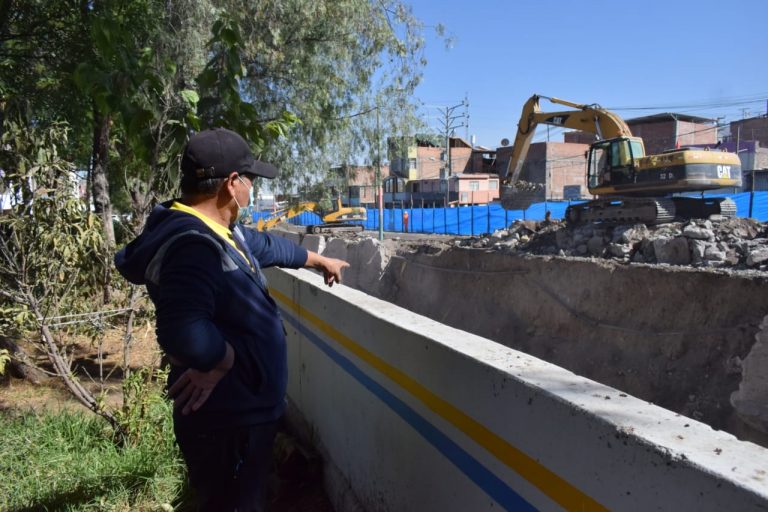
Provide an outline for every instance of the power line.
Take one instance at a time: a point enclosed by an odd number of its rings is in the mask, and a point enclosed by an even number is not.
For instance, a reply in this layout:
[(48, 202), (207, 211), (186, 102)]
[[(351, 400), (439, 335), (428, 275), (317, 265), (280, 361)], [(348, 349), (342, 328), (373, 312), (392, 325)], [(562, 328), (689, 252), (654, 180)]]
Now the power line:
[(765, 102), (768, 97), (768, 92), (764, 92), (741, 96), (727, 98), (714, 102), (705, 102), (682, 104), (672, 104), (653, 106), (622, 106), (608, 107), (607, 110), (637, 111), (650, 110), (679, 109), (686, 109), (697, 110), (704, 109), (723, 108), (761, 102)]

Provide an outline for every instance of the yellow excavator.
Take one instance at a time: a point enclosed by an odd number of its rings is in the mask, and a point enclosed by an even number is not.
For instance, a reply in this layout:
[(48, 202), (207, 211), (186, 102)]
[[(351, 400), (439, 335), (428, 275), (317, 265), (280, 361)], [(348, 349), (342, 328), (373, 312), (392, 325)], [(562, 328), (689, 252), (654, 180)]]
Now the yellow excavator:
[[(520, 181), (520, 174), (537, 125), (543, 124), (575, 129), (595, 134), (596, 139), (587, 152), (587, 188), (597, 199), (569, 206), (566, 212), (566, 220), (572, 223), (596, 221), (609, 222), (636, 222), (655, 224), (673, 221), (676, 217), (691, 218), (706, 218), (711, 215), (736, 216), (736, 204), (729, 199), (701, 198), (673, 196), (674, 193), (707, 191), (721, 188), (741, 186), (741, 165), (737, 154), (716, 150), (675, 149), (656, 155), (646, 155), (642, 139), (631, 135), (630, 129), (620, 117), (596, 104), (585, 105), (534, 94), (524, 106), (512, 152), (506, 172), (502, 174), (502, 205), (508, 209), (525, 209), (534, 201), (543, 199), (544, 184)], [(576, 110), (542, 113), (538, 102), (541, 98)]]
[(325, 233), (329, 234), (341, 232), (358, 232), (364, 229), (363, 224), (355, 224), (351, 222), (365, 222), (367, 218), (366, 208), (360, 207), (346, 207), (342, 205), (341, 199), (337, 197), (335, 210), (325, 211), (317, 202), (302, 202), (274, 212), (271, 216), (257, 220), (256, 228), (260, 231), (267, 230), (282, 222), (306, 212), (313, 212), (321, 218), (322, 224), (307, 226), (307, 232), (315, 234)]

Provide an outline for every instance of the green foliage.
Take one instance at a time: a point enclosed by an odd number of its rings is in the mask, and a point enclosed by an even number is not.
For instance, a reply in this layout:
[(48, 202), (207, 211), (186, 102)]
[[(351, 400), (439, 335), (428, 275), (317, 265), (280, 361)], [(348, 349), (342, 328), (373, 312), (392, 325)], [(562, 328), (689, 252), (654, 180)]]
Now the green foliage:
[(39, 320), (30, 313), (33, 305), (43, 312), (65, 311), (72, 313), (93, 310), (93, 299), (99, 292), (102, 273), (111, 262), (104, 249), (102, 234), (98, 221), (84, 206), (77, 196), (72, 165), (58, 154), (59, 144), (66, 143), (67, 127), (58, 123), (41, 128), (29, 124), (20, 117), (6, 122), (0, 143), (0, 166), (4, 173), (0, 181), (3, 189), (8, 191), (13, 203), (11, 209), (0, 217), (0, 294), (0, 307), (3, 311), (0, 326), (16, 332), (39, 329)]
[(5, 375), (5, 368), (7, 364), (11, 359), (10, 352), (6, 349), (0, 349), (0, 375)]
[(150, 368), (144, 368), (130, 374), (122, 383), (123, 395), (123, 407), (117, 412), (116, 416), (126, 432), (128, 444), (137, 445), (148, 442), (152, 444), (161, 443), (169, 433), (165, 431), (169, 428), (168, 419), (171, 414), (171, 403), (164, 397), (163, 390), (168, 374), (168, 370), (154, 370)]
[(21, 508), (40, 509), (63, 507), (69, 510), (85, 510), (96, 506), (101, 510), (157, 509), (178, 499), (184, 489), (185, 473), (173, 436), (171, 403), (163, 397), (168, 372), (146, 369), (134, 373), (123, 382), (124, 404), (117, 416), (128, 434), (122, 447), (115, 442), (114, 433), (103, 420), (95, 416), (69, 413), (31, 414), (3, 418), (0, 422), (0, 470), (7, 478), (0, 480), (0, 510)]
[(164, 504), (173, 503), (183, 491), (185, 475), (182, 463), (174, 442), (169, 408), (165, 407), (156, 413), (162, 421), (144, 423), (141, 436), (127, 446), (119, 449), (112, 440), (113, 433), (100, 418), (92, 415), (54, 412), (40, 415), (32, 413), (14, 417), (4, 416), (0, 422), (0, 473), (4, 475), (0, 482), (0, 510), (139, 510), (157, 510)]
[(276, 182), (282, 192), (288, 193), (325, 181), (328, 170), (341, 164), (371, 162), (376, 154), (376, 138), (385, 142), (389, 134), (414, 134), (418, 125), (411, 96), (420, 79), (423, 60), (422, 26), (413, 16), (409, 7), (397, 0), (273, 0), (255, 3), (241, 0), (221, 0), (222, 9), (239, 14), (241, 36), (244, 42), (241, 59), (247, 70), (239, 83), (246, 97), (264, 119), (274, 119), (284, 110), (292, 111), (302, 122), (285, 137), (266, 147), (264, 157), (278, 164), (282, 172)]
[(86, 510), (96, 507), (101, 510), (159, 509), (161, 505), (176, 502), (184, 491), (185, 471), (173, 437), (171, 403), (163, 397), (167, 372), (146, 369), (135, 373), (124, 381), (124, 404), (118, 415), (128, 435), (122, 447), (115, 443), (114, 432), (102, 419), (91, 415), (67, 413), (26, 414), (12, 417), (4, 416), (0, 422), (0, 472), (6, 477), (0, 480), (0, 510), (22, 509), (47, 509)]
[(231, 129), (239, 133), (252, 144), (256, 153), (261, 153), (268, 143), (286, 135), (292, 126), (299, 123), (299, 119), (291, 112), (285, 111), (277, 113), (275, 118), (268, 120), (262, 118), (262, 113), (251, 103), (244, 99), (241, 81), (247, 76), (247, 69), (243, 60), (246, 44), (241, 34), (239, 22), (224, 12), (212, 27), (212, 37), (208, 44), (211, 56), (205, 68), (196, 79), (202, 96), (199, 102), (199, 118), (205, 128), (221, 126)]
[(95, 113), (112, 119), (108, 172), (111, 198), (123, 212), (132, 210), (139, 225), (157, 199), (173, 194), (178, 180), (178, 154), (189, 132), (222, 124), (242, 133), (263, 157), (273, 161), (282, 169), (277, 187), (291, 193), (297, 186), (322, 182), (328, 169), (341, 164), (371, 162), (377, 153), (376, 137), (385, 142), (388, 135), (413, 134), (417, 125), (411, 93), (419, 82), (423, 59), (422, 24), (415, 19), (409, 6), (399, 0), (214, 0), (121, 0), (114, 2), (46, 2), (42, 0), (8, 0), (7, 18), (0, 20), (0, 118), (9, 104), (23, 103), (39, 125), (66, 119), (74, 135), (67, 145), (68, 159), (86, 169), (92, 157)]
[(178, 155), (187, 138), (188, 128), (199, 129), (199, 120), (196, 113), (199, 94), (194, 90), (179, 86), (185, 82), (185, 69), (196, 65), (187, 61), (168, 40), (173, 32), (172, 19), (177, 17), (167, 3), (135, 1), (104, 5), (91, 16), (91, 58), (82, 62), (73, 73), (73, 79), (79, 90), (92, 101), (99, 113), (113, 118), (112, 135), (116, 151), (112, 158), (121, 161), (119, 166), (111, 166), (111, 188), (114, 196), (123, 193), (123, 211), (147, 209), (154, 200), (154, 194), (166, 192), (178, 166)]

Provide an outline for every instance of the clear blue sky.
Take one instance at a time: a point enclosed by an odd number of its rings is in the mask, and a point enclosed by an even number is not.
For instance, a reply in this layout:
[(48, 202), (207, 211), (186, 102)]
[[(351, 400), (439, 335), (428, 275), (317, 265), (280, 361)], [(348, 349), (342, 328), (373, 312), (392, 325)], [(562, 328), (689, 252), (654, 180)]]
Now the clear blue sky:
[[(469, 96), (470, 134), (476, 135), (476, 143), (495, 149), (504, 136), (512, 141), (523, 103), (534, 93), (582, 103), (598, 103), (627, 119), (662, 112), (674, 112), (712, 118), (725, 116), (724, 122), (741, 119), (746, 108), (751, 116), (766, 114), (768, 98), (768, 0), (637, 0), (633, 1), (583, 0), (410, 0), (415, 16), (427, 25), (426, 66), (422, 83), (416, 90), (416, 98), (426, 105), (454, 106)], [(444, 24), (447, 35), (453, 37), (453, 46), (448, 49), (429, 26)], [(430, 126), (438, 129), (438, 109), (426, 106), (422, 108)], [(563, 108), (542, 101), (544, 111)], [(546, 129), (538, 130), (536, 140), (546, 139)], [(457, 128), (456, 135), (465, 136), (465, 128)], [(559, 130), (553, 130), (551, 139), (556, 141)]]

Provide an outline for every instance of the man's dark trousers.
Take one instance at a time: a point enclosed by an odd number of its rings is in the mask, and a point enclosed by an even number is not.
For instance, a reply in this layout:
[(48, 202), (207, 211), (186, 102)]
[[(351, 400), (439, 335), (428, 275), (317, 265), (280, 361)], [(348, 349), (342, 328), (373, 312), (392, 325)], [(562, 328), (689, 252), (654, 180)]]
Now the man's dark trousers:
[(265, 510), (266, 486), (271, 467), (273, 443), (277, 429), (277, 421), (265, 424), (203, 433), (191, 433), (176, 429), (176, 438), (187, 465), (190, 482), (197, 495), (201, 511), (214, 511), (261, 512)]

